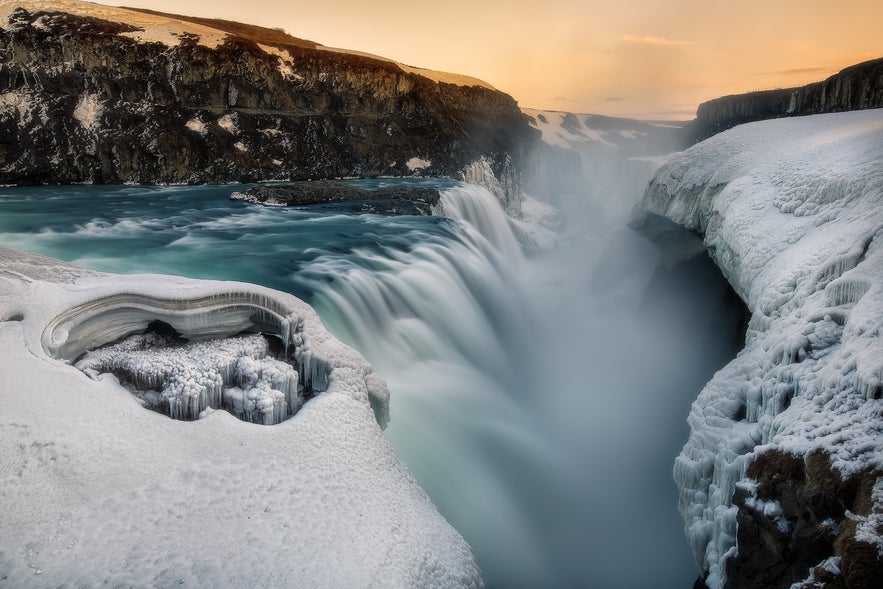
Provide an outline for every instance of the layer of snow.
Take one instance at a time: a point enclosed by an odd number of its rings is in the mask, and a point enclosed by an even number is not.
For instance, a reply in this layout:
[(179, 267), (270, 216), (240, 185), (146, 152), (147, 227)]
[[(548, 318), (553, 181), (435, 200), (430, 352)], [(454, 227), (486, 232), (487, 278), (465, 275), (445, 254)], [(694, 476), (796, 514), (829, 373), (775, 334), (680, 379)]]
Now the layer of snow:
[(78, 120), (83, 128), (90, 131), (94, 131), (100, 124), (100, 119), (103, 109), (103, 105), (100, 101), (98, 95), (87, 93), (82, 95), (78, 103), (73, 112), (74, 118)]
[[(687, 535), (701, 569), (709, 572), (708, 585), (716, 589), (724, 584), (724, 559), (734, 551), (736, 508), (730, 504), (734, 486), (744, 478), (746, 465), (761, 451), (776, 449), (802, 456), (817, 448), (829, 453), (833, 466), (846, 476), (868, 469), (883, 470), (883, 227), (883, 109), (768, 121), (737, 127), (678, 154), (660, 169), (644, 197), (644, 208), (703, 236), (708, 250), (752, 313), (745, 349), (707, 384), (694, 404), (689, 417), (690, 437), (675, 465), (674, 474), (680, 490), (680, 507)], [(877, 480), (872, 518), (883, 512), (883, 483)], [(867, 542), (880, 543), (879, 528), (860, 526)]]
[(0, 23), (6, 23), (11, 12), (20, 7), (32, 12), (40, 11), (63, 12), (79, 16), (88, 16), (138, 27), (143, 30), (121, 34), (145, 42), (159, 42), (171, 47), (180, 44), (180, 35), (191, 34), (199, 37), (199, 44), (211, 47), (221, 44), (228, 35), (224, 32), (208, 27), (168, 17), (148, 14), (123, 8), (108, 6), (75, 0), (0, 0)]
[(405, 164), (408, 169), (412, 172), (430, 167), (433, 163), (429, 160), (420, 158), (415, 156), (409, 159)]
[[(196, 35), (199, 44), (213, 48), (223, 43), (229, 33), (206, 26), (165, 16), (153, 15), (124, 8), (113, 7), (76, 0), (0, 0), (0, 23), (6, 23), (11, 12), (20, 6), (29, 11), (53, 11), (69, 13), (79, 16), (88, 16), (138, 27), (142, 30), (120, 34), (144, 42), (157, 42), (170, 46), (179, 45), (182, 35)], [(344, 49), (328, 47), (316, 44), (317, 50), (356, 55), (394, 64), (406, 72), (419, 75), (434, 81), (464, 86), (478, 86), (493, 90), (493, 86), (477, 78), (459, 74), (437, 71), (410, 66), (373, 54)], [(288, 53), (265, 45), (260, 45), (264, 51), (281, 57), (279, 68), (285, 78), (296, 79)], [(39, 27), (43, 24), (38, 20), (35, 26)]]
[[(0, 253), (0, 401), (0, 497), (0, 567), (5, 581), (15, 586), (173, 586), (434, 587), (477, 587), (481, 583), (469, 547), (442, 517), (397, 458), (376, 421), (385, 421), (386, 385), (358, 353), (330, 337), (311, 308), (290, 295), (247, 284), (191, 280), (157, 275), (118, 276), (85, 271), (54, 260), (3, 248)], [(111, 376), (90, 377), (68, 363), (86, 351), (142, 329), (152, 318), (164, 321), (192, 341), (213, 341), (251, 328), (276, 334), (289, 345), (299, 370), (321, 392), (290, 419), (274, 427), (239, 421), (225, 411), (204, 411), (202, 419), (185, 423), (145, 409)]]
[(188, 129), (201, 135), (205, 135), (207, 132), (206, 126), (203, 121), (198, 118), (194, 118), (187, 121), (185, 125)]
[[(605, 138), (606, 133), (589, 127), (587, 124), (590, 120), (592, 115), (578, 115), (555, 111), (549, 111), (534, 109), (521, 109), (524, 113), (531, 117), (531, 126), (541, 131), (543, 142), (555, 146), (571, 149), (577, 144), (584, 143), (598, 143), (610, 149), (615, 149), (616, 145)], [(565, 128), (562, 124), (567, 116), (574, 117), (580, 126), (572, 130)]]
[(238, 131), (237, 121), (238, 117), (238, 113), (234, 113), (230, 114), (226, 114), (221, 117), (217, 120), (217, 124), (226, 131), (231, 134), (236, 134)]

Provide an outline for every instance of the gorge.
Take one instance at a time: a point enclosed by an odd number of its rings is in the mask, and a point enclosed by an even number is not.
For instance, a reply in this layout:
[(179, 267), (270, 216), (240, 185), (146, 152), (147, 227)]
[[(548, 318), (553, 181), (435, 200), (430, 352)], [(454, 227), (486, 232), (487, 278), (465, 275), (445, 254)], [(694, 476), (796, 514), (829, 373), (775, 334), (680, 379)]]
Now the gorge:
[[(816, 89), (782, 91), (768, 104), (752, 95), (711, 101), (693, 124), (642, 121), (528, 109), (481, 81), (322, 46), (270, 28), (64, 1), (21, 0), (0, 5), (0, 182), (0, 233), (0, 360), (2, 491), (15, 507), (0, 517), (0, 580), (26, 584), (209, 584), (411, 587), (679, 587), (740, 588), (877, 587), (881, 582), (881, 421), (877, 242), (883, 137), (880, 110), (798, 117), (799, 113), (879, 107), (879, 63), (861, 64)], [(749, 117), (788, 117), (739, 126), (686, 149), (702, 125), (710, 135)], [(801, 108), (779, 108), (786, 93)]]

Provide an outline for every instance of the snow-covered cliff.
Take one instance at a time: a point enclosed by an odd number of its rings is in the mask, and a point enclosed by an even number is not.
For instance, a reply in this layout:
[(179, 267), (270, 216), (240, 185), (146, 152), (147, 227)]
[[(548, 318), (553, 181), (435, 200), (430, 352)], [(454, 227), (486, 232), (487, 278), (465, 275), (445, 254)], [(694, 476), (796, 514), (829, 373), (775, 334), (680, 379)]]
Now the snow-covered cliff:
[(883, 587), (883, 208), (883, 109), (760, 122), (736, 127), (673, 157), (656, 175), (644, 197), (645, 215), (666, 217), (680, 227), (701, 235), (711, 255), (752, 313), (744, 350), (709, 382), (694, 403), (688, 420), (692, 432), (674, 468), (686, 533), (709, 587)]
[[(0, 497), (0, 586), (173, 586), (432, 587), (476, 587), (482, 584), (469, 546), (442, 517), (399, 460), (380, 429), (387, 418), (387, 386), (358, 353), (328, 335), (312, 308), (290, 295), (251, 285), (151, 275), (119, 276), (86, 271), (52, 259), (0, 247)], [(179, 345), (165, 356), (138, 357), (135, 371), (118, 363), (105, 369), (99, 361), (71, 364), (84, 352), (157, 324), (155, 344), (162, 332), (199, 343), (198, 365), (186, 365), (191, 345)], [(256, 425), (243, 407), (257, 388), (284, 408), (298, 391), (297, 414), (275, 426)], [(206, 357), (233, 355), (233, 364), (215, 364), (239, 380), (223, 392), (233, 395), (233, 414), (212, 409), (212, 385), (222, 376), (206, 371)], [(140, 377), (156, 389), (134, 397), (116, 378), (137, 389)], [(142, 407), (166, 405), (173, 416), (201, 419), (181, 422)], [(278, 359), (270, 359), (262, 337), (276, 342)], [(145, 352), (139, 340), (123, 352)], [(170, 371), (157, 365), (164, 361), (178, 363)]]

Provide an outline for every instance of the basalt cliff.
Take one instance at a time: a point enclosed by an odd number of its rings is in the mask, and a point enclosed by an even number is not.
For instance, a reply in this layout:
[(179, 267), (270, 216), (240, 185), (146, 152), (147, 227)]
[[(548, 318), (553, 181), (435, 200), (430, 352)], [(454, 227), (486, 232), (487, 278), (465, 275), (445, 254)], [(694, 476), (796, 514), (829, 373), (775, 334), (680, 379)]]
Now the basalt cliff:
[(700, 140), (740, 124), (764, 119), (878, 108), (883, 108), (883, 57), (853, 65), (822, 81), (801, 87), (763, 91), (721, 97), (701, 104), (698, 108), (696, 119), (692, 126), (695, 139)]
[(229, 22), (107, 7), (76, 1), (9, 0), (0, 5), (0, 184), (76, 183), (210, 183), (350, 177), (418, 175), (449, 176), (487, 185), (510, 209), (517, 208), (524, 157), (537, 136), (511, 97), (476, 79), (409, 67), (383, 58), (325, 47), (275, 30)]

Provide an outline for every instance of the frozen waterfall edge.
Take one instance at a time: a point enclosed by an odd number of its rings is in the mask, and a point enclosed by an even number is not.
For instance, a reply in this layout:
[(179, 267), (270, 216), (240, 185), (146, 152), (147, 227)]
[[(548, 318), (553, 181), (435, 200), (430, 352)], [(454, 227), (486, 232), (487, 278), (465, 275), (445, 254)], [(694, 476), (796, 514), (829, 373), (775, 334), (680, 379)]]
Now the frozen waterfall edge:
[(679, 489), (679, 509), (700, 571), (710, 589), (734, 587), (808, 587), (839, 578), (848, 587), (876, 586), (883, 581), (883, 315), (883, 205), (883, 111), (877, 110), (762, 122), (734, 128), (673, 157), (656, 175), (644, 195), (641, 215), (665, 217), (681, 228), (701, 236), (710, 255), (752, 313), (744, 350), (705, 385), (689, 414), (690, 435), (672, 470)]
[[(380, 426), (385, 427), (389, 420), (389, 392), (385, 382), (358, 352), (340, 342), (327, 331), (316, 313), (308, 304), (291, 295), (259, 286), (242, 283), (191, 280), (170, 276), (134, 275), (126, 276), (87, 272), (60, 262), (22, 253), (20, 258), (46, 260), (44, 267), (63, 267), (73, 283), (29, 280), (40, 290), (63, 290), (63, 296), (49, 296), (48, 291), (33, 295), (57, 303), (46, 316), (52, 317), (40, 327), (40, 349), (51, 357), (72, 363), (85, 352), (145, 331), (150, 321), (160, 321), (171, 326), (189, 340), (198, 341), (226, 338), (244, 333), (263, 333), (278, 336), (295, 365), (301, 385), (313, 394), (324, 392), (337, 392), (370, 405)], [(19, 274), (27, 281), (31, 278), (26, 274)], [(65, 272), (51, 272), (63, 276)]]

